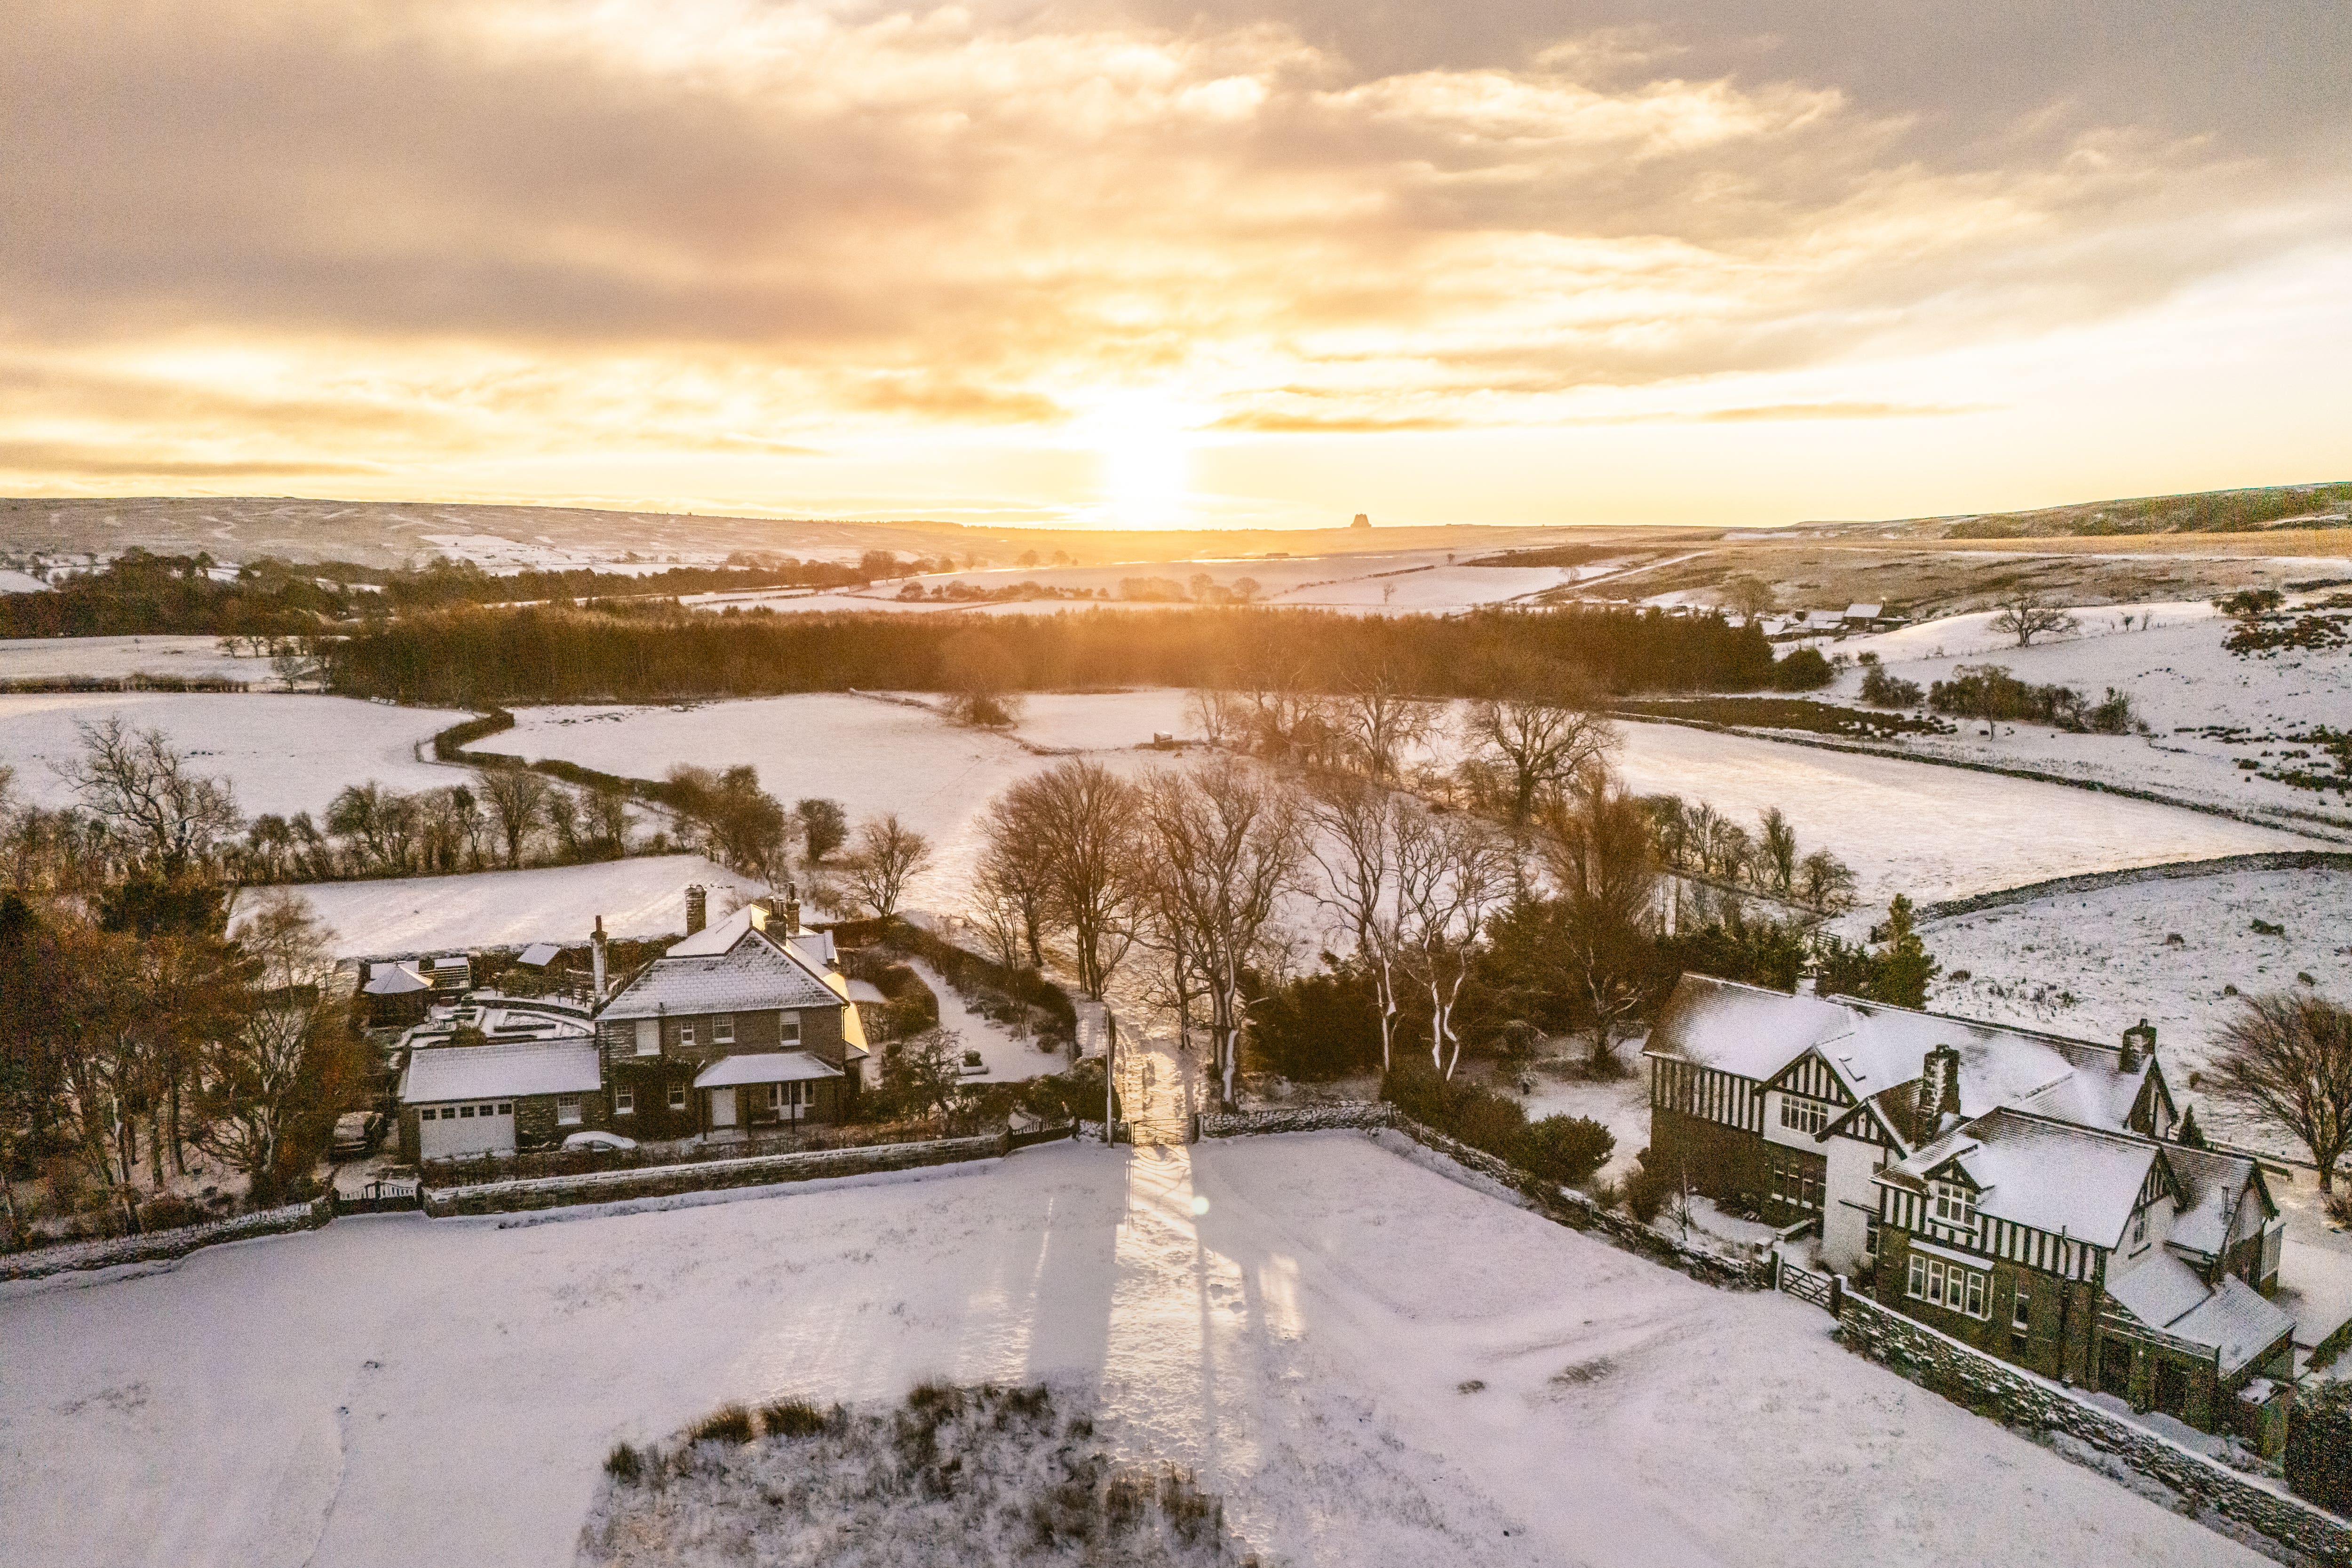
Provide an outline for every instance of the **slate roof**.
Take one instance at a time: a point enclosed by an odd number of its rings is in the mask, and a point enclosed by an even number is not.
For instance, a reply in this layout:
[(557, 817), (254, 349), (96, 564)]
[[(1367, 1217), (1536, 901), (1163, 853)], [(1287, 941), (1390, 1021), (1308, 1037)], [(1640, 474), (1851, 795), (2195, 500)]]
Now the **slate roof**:
[(2217, 1350), (2221, 1376), (2231, 1377), (2293, 1332), (2294, 1320), (2235, 1276), (2227, 1275), (2210, 1288), (2185, 1262), (2160, 1250), (2120, 1278), (2110, 1277), (2105, 1292), (2134, 1319), (2151, 1329)]
[(2211, 1259), (2227, 1248), (2231, 1229), (2240, 1219), (2239, 1208), (2252, 1202), (2266, 1222), (2274, 1209), (2252, 1160), (2238, 1155), (2168, 1146), (2167, 1154), (2181, 1191), (2168, 1241), (2174, 1247)]
[(801, 963), (757, 933), (745, 933), (730, 950), (709, 956), (667, 954), (650, 964), (601, 1010), (599, 1019), (621, 1020), (676, 1014), (688, 1015), (840, 1005), (844, 998)]
[(434, 1047), (413, 1050), (401, 1081), (399, 1100), (407, 1104), (595, 1090), (602, 1086), (600, 1055), (593, 1042), (583, 1038), (463, 1047)]
[(2118, 1247), (2137, 1208), (2151, 1166), (2161, 1157), (2159, 1146), (2147, 1138), (2074, 1126), (2002, 1107), (1969, 1121), (1884, 1171), (1874, 1180), (1916, 1191), (1923, 1190), (1928, 1173), (1953, 1160), (1979, 1190), (1977, 1213), (2109, 1248)]

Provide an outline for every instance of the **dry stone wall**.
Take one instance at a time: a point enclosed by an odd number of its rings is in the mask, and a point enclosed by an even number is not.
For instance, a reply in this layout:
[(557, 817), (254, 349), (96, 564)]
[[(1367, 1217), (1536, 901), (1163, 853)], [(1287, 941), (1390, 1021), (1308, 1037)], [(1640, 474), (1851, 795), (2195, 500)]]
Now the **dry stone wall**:
[(63, 1244), (0, 1258), (0, 1281), (37, 1279), (70, 1270), (104, 1268), (126, 1264), (177, 1258), (207, 1246), (322, 1226), (335, 1215), (331, 1194), (308, 1204), (291, 1205), (215, 1222), (133, 1237)]
[(432, 1216), (474, 1215), (610, 1202), (893, 1171), (1003, 1156), (1009, 1152), (1007, 1135), (992, 1135), (700, 1162), (689, 1164), (500, 1182), (427, 1191), (423, 1207)]

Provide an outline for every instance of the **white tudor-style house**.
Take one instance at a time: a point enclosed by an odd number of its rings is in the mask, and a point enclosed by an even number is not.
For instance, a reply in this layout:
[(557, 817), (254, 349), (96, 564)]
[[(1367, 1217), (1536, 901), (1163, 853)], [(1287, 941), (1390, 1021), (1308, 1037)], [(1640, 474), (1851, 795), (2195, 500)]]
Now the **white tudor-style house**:
[(2283, 1438), (2292, 1321), (2265, 1298), (2275, 1289), (2283, 1226), (2253, 1160), (2171, 1143), (2178, 1115), (2145, 1022), (2113, 1046), (1843, 997), (1797, 995), (1685, 974), (1649, 1038), (1653, 1160), (1715, 1199), (1750, 1209), (1778, 1226), (1818, 1221), (1822, 1267), (1864, 1282), (1875, 1299), (1980, 1348), (2052, 1376), (2100, 1387), (2208, 1430), (2240, 1429), (2268, 1447)]

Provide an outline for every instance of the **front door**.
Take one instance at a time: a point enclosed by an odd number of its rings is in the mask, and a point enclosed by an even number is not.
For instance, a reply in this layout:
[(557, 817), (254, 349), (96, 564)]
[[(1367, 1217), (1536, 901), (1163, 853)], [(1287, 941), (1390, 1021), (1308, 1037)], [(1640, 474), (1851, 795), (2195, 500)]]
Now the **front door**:
[(710, 1109), (710, 1124), (713, 1129), (731, 1128), (737, 1125), (737, 1090), (731, 1087), (709, 1090)]

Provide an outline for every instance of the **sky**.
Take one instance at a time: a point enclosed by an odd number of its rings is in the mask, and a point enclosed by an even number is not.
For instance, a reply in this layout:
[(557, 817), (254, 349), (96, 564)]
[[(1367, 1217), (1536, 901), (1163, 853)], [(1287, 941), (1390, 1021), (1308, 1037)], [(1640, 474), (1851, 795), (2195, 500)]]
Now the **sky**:
[(0, 494), (304, 494), (1096, 526), (1326, 526), (1366, 511), (1378, 522), (1776, 524), (1805, 519), (1943, 515), (2128, 495), (2352, 478), (2352, 15), (2340, 1), (1710, 0), (987, 0), (941, 6), (714, 0), (264, 0), (245, 4), (11, 0), (0, 62)]

